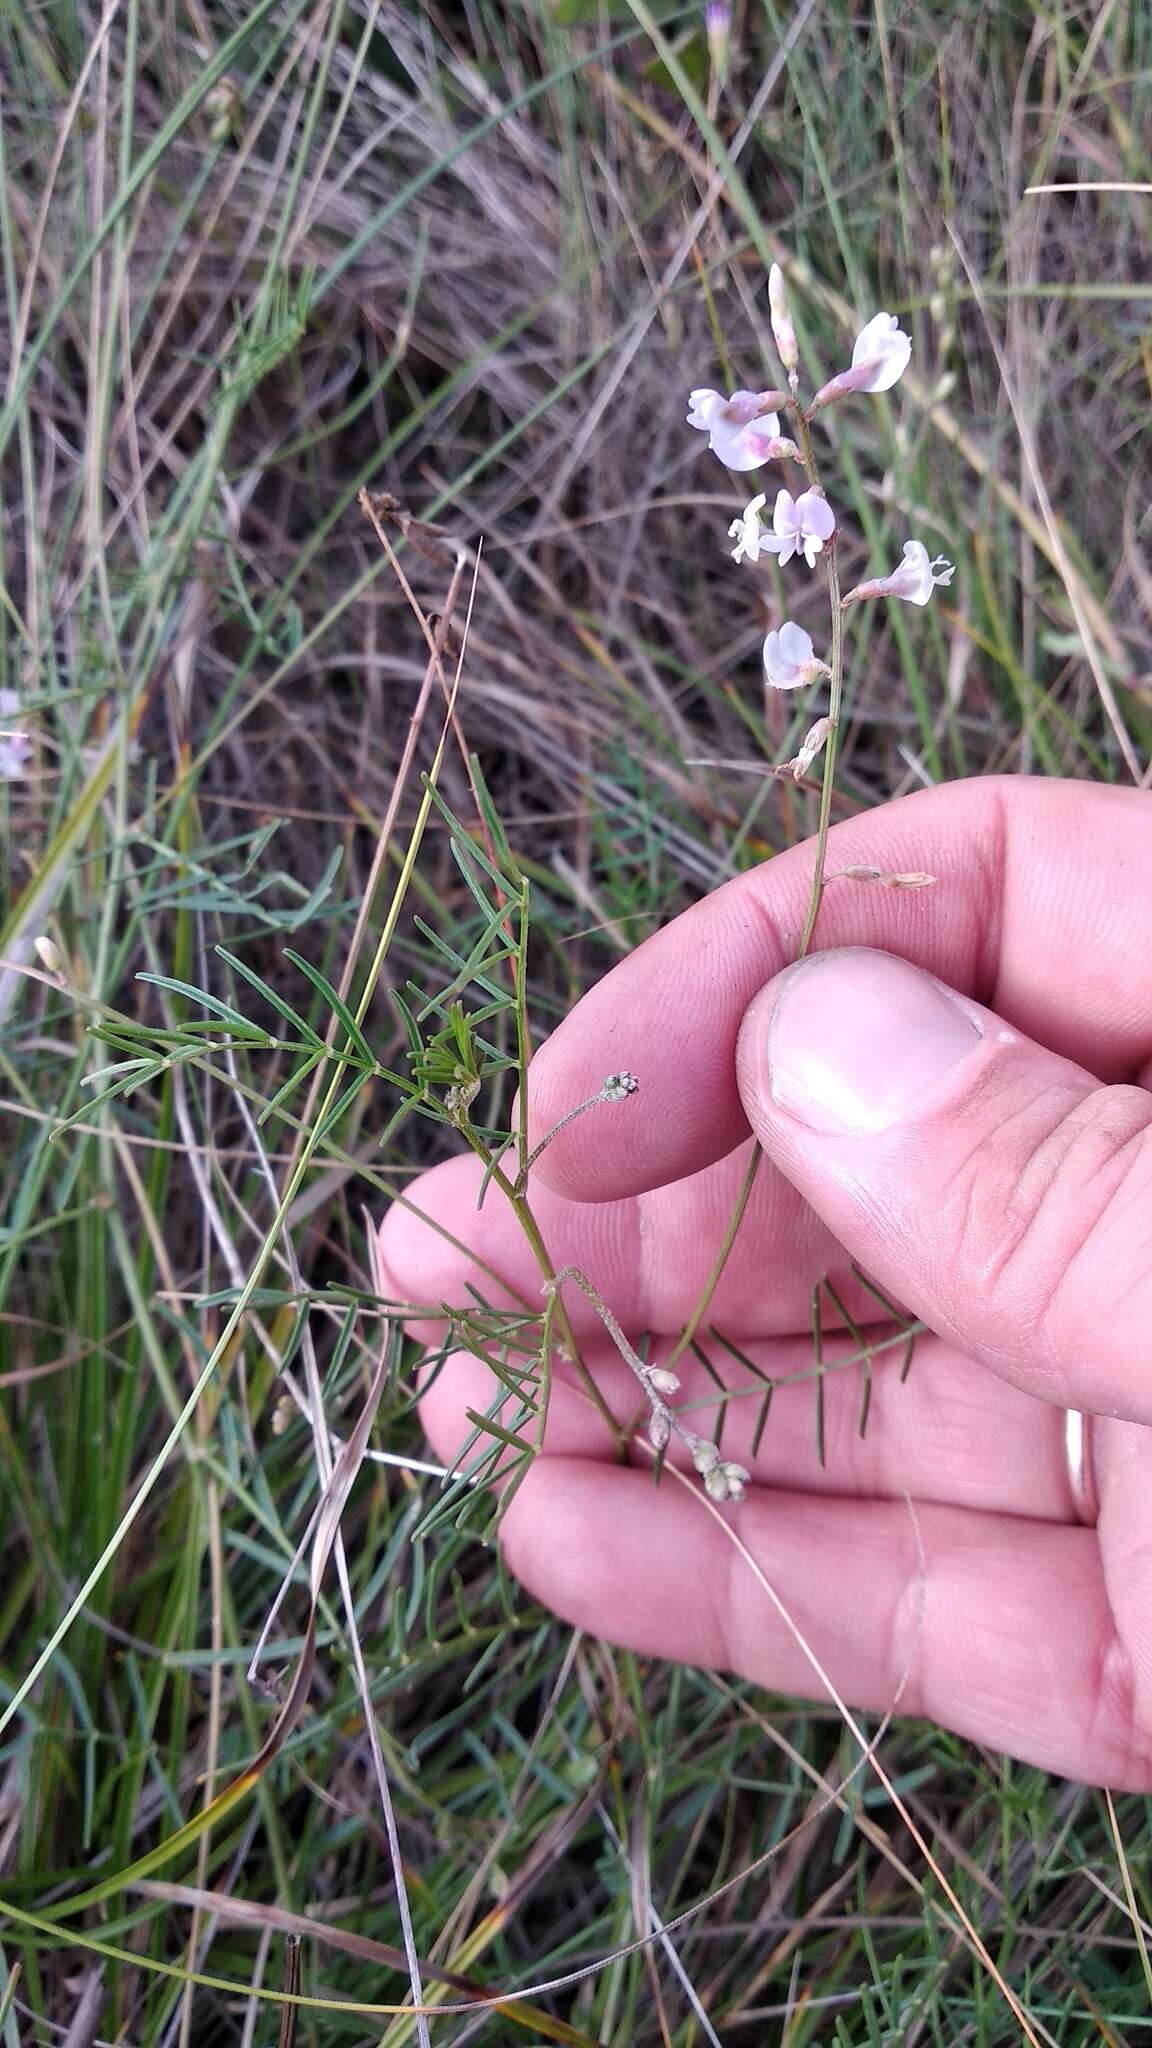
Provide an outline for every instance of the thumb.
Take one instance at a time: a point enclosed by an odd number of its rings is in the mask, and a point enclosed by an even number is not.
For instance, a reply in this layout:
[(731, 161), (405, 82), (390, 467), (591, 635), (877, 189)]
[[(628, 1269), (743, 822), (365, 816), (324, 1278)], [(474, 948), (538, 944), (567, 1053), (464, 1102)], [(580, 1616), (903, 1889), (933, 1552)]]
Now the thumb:
[(776, 976), (754, 999), (744, 1018), (738, 1052), (739, 1083), (746, 1113), (767, 1152), (859, 1264), (938, 1333), (1031, 1392), (1054, 1403), (1152, 1422), (1152, 1092), (1136, 1086), (1103, 1086), (1086, 1070), (1026, 1039), (990, 1012), (909, 963), (886, 953), (854, 949), (819, 953)]

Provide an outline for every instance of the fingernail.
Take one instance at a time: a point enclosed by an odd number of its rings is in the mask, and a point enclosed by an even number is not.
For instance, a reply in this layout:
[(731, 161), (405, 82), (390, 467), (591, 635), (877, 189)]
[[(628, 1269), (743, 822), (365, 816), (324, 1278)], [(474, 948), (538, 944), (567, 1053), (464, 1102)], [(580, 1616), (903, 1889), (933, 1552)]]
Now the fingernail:
[(816, 955), (785, 973), (769, 1023), (767, 1049), (769, 1088), (775, 1103), (815, 1131), (864, 1135), (888, 1129), (929, 1097), (946, 1074), (980, 1043), (981, 1031), (957, 1000), (930, 975), (893, 955), (856, 948)]

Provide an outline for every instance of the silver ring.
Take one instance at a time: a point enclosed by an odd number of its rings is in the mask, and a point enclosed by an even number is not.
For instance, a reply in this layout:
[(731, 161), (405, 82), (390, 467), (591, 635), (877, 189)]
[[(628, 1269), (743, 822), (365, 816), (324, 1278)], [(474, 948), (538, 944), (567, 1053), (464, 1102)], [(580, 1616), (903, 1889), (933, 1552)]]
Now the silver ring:
[(1092, 1416), (1069, 1408), (1065, 1413), (1064, 1441), (1070, 1491), (1076, 1521), (1087, 1526), (1094, 1526), (1098, 1518), (1098, 1500), (1092, 1451)]

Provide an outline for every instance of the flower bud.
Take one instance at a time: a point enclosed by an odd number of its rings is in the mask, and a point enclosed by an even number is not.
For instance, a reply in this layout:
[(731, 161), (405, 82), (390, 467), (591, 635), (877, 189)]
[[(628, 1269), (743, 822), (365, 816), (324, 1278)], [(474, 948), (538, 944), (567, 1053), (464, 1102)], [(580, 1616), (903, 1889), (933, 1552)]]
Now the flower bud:
[(671, 1435), (671, 1425), (667, 1416), (657, 1411), (652, 1413), (649, 1419), (647, 1433), (650, 1444), (658, 1452), (663, 1451), (668, 1445)]
[(727, 1497), (736, 1502), (742, 1501), (749, 1474), (745, 1467), (734, 1461), (729, 1461), (720, 1468), (725, 1478), (727, 1489)]
[(37, 956), (47, 972), (62, 977), (65, 971), (63, 957), (54, 941), (48, 935), (38, 935), (34, 941), (34, 948)]
[(698, 1439), (692, 1447), (692, 1462), (697, 1472), (706, 1478), (719, 1466), (719, 1454), (714, 1444), (704, 1439)]
[(781, 363), (788, 373), (795, 371), (798, 363), (798, 352), (796, 338), (787, 303), (783, 274), (778, 264), (773, 264), (769, 271), (768, 291), (771, 326)]
[(722, 84), (727, 79), (730, 51), (730, 37), (732, 18), (732, 10), (728, 0), (706, 0), (705, 13), (706, 38), (711, 65), (717, 81)]
[(205, 96), (203, 104), (209, 123), (209, 139), (215, 144), (222, 144), (236, 128), (243, 106), (242, 92), (238, 82), (231, 74), (225, 73)]
[(676, 1393), (680, 1389), (681, 1381), (675, 1372), (662, 1368), (651, 1368), (646, 1375), (650, 1386), (658, 1393), (665, 1396)]

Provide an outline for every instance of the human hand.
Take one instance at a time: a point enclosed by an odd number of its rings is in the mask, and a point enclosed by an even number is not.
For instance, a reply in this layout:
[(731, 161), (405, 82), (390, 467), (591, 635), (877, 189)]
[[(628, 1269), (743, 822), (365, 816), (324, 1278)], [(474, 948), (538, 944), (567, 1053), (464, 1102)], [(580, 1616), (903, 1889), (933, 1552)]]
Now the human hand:
[[(594, 1110), (557, 1136), (533, 1171), (531, 1199), (554, 1262), (587, 1272), (629, 1333), (674, 1337), (693, 1310), (726, 1228), (754, 1130), (768, 1154), (707, 1320), (774, 1378), (811, 1371), (810, 1290), (825, 1273), (858, 1322), (878, 1318), (853, 1263), (928, 1325), (904, 1385), (898, 1348), (876, 1358), (868, 1431), (860, 1437), (861, 1368), (826, 1375), (826, 1464), (817, 1462), (811, 1381), (779, 1388), (754, 1457), (755, 1398), (730, 1401), (722, 1448), (753, 1471), (745, 1502), (710, 1515), (686, 1487), (612, 1460), (608, 1431), (563, 1367), (553, 1395), (545, 1447), (510, 1506), (501, 1534), (511, 1568), (536, 1595), (576, 1625), (643, 1652), (736, 1671), (786, 1693), (819, 1694), (811, 1664), (720, 1525), (731, 1522), (842, 1696), (858, 1707), (926, 1715), (971, 1738), (1080, 1779), (1148, 1791), (1152, 1777), (1152, 796), (1084, 785), (990, 779), (918, 793), (832, 831), (827, 871), (854, 864), (933, 873), (937, 885), (914, 895), (847, 880), (827, 888), (812, 959), (791, 968), (811, 884), (813, 848), (802, 845), (717, 891), (642, 946), (591, 991), (540, 1051), (531, 1069), (531, 1128), (537, 1137), (622, 1066), (640, 1075), (641, 1091), (622, 1106)], [(540, 1276), (507, 1204), (492, 1193), (476, 1212), (480, 1165), (469, 1155), (432, 1169), (410, 1198), (531, 1300)], [(398, 1206), (383, 1219), (380, 1251), (397, 1299), (465, 1304), (477, 1269), (428, 1225)], [(468, 1432), (464, 1409), (489, 1407), (494, 1383), (478, 1359), (461, 1352), (434, 1381), (422, 1408), (437, 1453), (451, 1462)], [(636, 1414), (636, 1384), (580, 1293), (565, 1295), (599, 1384), (622, 1419)], [(1067, 1408), (1089, 1411), (1098, 1524), (1081, 1525), (1064, 1446)], [(685, 1357), (678, 1409), (716, 1392), (700, 1365)], [(727, 1385), (747, 1385), (749, 1372), (713, 1342), (711, 1364)], [(852, 1352), (849, 1336), (831, 1334), (826, 1360)], [(709, 1434), (706, 1405), (688, 1419)]]

